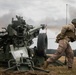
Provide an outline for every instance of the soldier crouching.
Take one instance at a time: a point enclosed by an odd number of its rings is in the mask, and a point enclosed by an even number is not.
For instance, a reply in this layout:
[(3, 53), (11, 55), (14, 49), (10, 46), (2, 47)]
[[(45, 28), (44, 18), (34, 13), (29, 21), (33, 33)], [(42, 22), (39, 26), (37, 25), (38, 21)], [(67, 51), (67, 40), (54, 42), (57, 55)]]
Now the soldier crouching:
[(56, 53), (54, 54), (44, 62), (44, 68), (46, 68), (49, 64), (50, 63), (54, 62), (55, 61), (61, 57), (63, 53), (65, 53), (68, 60), (67, 64), (68, 62), (67, 66), (68, 64), (68, 69), (72, 69), (74, 57), (74, 54), (72, 49), (69, 43), (70, 42), (74, 42), (76, 39), (76, 19), (74, 19), (70, 22), (72, 23), (68, 25), (66, 25), (63, 27), (62, 28), (61, 33), (57, 35), (56, 40), (57, 43), (59, 43)]
[(59, 43), (56, 53), (54, 54), (44, 62), (44, 68), (46, 68), (49, 64), (50, 63), (51, 63), (57, 60), (61, 57), (63, 53), (65, 53), (68, 60), (68, 61), (67, 64), (68, 62), (67, 66), (68, 64), (68, 69), (71, 69), (73, 64), (74, 56), (73, 50), (72, 49), (69, 43), (71, 40), (71, 38), (66, 36), (64, 37), (63, 38), (61, 34), (60, 33), (57, 37), (56, 42)]

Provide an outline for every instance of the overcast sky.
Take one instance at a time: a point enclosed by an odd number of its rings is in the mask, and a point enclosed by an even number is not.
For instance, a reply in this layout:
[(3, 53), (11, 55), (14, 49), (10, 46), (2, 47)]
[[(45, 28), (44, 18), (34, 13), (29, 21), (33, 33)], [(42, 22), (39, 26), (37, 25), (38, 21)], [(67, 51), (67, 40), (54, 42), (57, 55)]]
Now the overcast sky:
[(9, 24), (10, 20), (11, 22), (11, 18), (17, 14), (21, 16), (23, 16), (23, 17), (26, 21), (27, 23), (37, 25), (41, 23), (44, 23), (50, 26), (53, 25), (57, 25), (57, 26), (66, 24), (66, 4), (68, 4), (67, 9), (67, 14), (68, 22), (70, 22), (72, 18), (76, 17), (76, 10), (75, 12), (76, 8), (75, 10), (76, 4), (76, 0), (0, 0), (0, 26), (6, 25)]
[[(66, 24), (66, 7), (67, 9), (67, 23), (70, 23), (73, 18), (76, 18), (76, 0), (0, 0), (0, 28), (6, 26), (11, 22), (13, 16), (14, 18), (15, 16), (16, 15), (23, 16), (23, 17), (26, 21), (28, 24), (36, 25), (40, 25), (41, 23), (48, 24), (46, 25), (51, 27), (51, 28), (51, 29), (47, 31), (49, 39), (50, 38), (55, 38), (58, 32), (59, 31), (56, 31), (60, 29), (56, 28)], [(52, 43), (52, 47), (54, 45), (55, 47), (55, 41), (53, 41)], [(51, 43), (52, 42), (49, 42), (49, 48)], [(54, 26), (52, 27), (50, 26)], [(67, 4), (69, 5), (66, 5)], [(55, 30), (52, 30), (53, 29)]]

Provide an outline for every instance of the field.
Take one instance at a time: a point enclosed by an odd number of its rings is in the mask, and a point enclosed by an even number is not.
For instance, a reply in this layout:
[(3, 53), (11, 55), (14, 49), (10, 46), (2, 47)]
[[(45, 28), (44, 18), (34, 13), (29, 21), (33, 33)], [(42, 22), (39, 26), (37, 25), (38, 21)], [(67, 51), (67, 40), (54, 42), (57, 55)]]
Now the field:
[[(49, 65), (47, 69), (45, 70), (50, 70), (50, 73), (47, 73), (36, 71), (22, 72), (8, 72), (2, 73), (2, 69), (3, 71), (2, 67), (0, 70), (1, 74), (0, 75), (76, 75), (76, 57), (74, 60), (73, 69), (72, 70), (68, 70), (67, 66), (57, 66)], [(64, 61), (64, 57), (62, 57), (58, 60)]]
[[(67, 66), (50, 66), (49, 65), (48, 70), (50, 70), (50, 74), (53, 75), (76, 75), (76, 58), (74, 58), (73, 70), (72, 68), (72, 70), (68, 70)], [(62, 61), (64, 61), (65, 58), (63, 57), (59, 59)]]

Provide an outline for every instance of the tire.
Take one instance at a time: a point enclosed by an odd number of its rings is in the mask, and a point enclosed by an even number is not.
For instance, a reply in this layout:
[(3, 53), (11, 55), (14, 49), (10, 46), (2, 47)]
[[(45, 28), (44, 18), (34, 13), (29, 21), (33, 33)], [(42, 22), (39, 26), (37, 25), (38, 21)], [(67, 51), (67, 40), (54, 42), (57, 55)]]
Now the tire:
[(47, 37), (46, 33), (41, 33), (38, 35), (37, 46), (37, 55), (40, 56), (45, 56), (47, 47)]

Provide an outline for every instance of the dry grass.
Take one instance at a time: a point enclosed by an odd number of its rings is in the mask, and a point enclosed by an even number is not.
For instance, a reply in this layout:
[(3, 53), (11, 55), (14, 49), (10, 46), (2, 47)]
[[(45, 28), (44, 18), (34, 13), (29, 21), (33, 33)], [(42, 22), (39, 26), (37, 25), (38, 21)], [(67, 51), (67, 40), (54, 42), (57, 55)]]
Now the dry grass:
[[(76, 58), (74, 58), (73, 70), (72, 68), (72, 70), (68, 70), (67, 66), (57, 66), (49, 65), (47, 69), (50, 70), (50, 74), (53, 75), (76, 75)], [(66, 58), (62, 57), (58, 60), (64, 61), (64, 59)]]
[[(2, 74), (3, 75), (76, 75), (76, 57), (74, 60), (73, 69), (72, 70), (68, 70), (67, 66), (57, 66), (49, 65), (47, 69), (45, 70), (50, 70), (50, 73), (46, 73), (37, 71), (32, 72), (34, 71), (30, 71), (26, 73), (27, 72), (20, 73), (22, 72), (15, 73), (17, 72), (13, 72), (13, 73), (11, 72), (7, 73), (9, 72), (5, 73)], [(62, 57), (58, 60), (64, 61), (64, 57)], [(0, 70), (1, 70), (1, 69), (0, 68)], [(0, 75), (1, 75), (1, 74), (0, 74)]]

